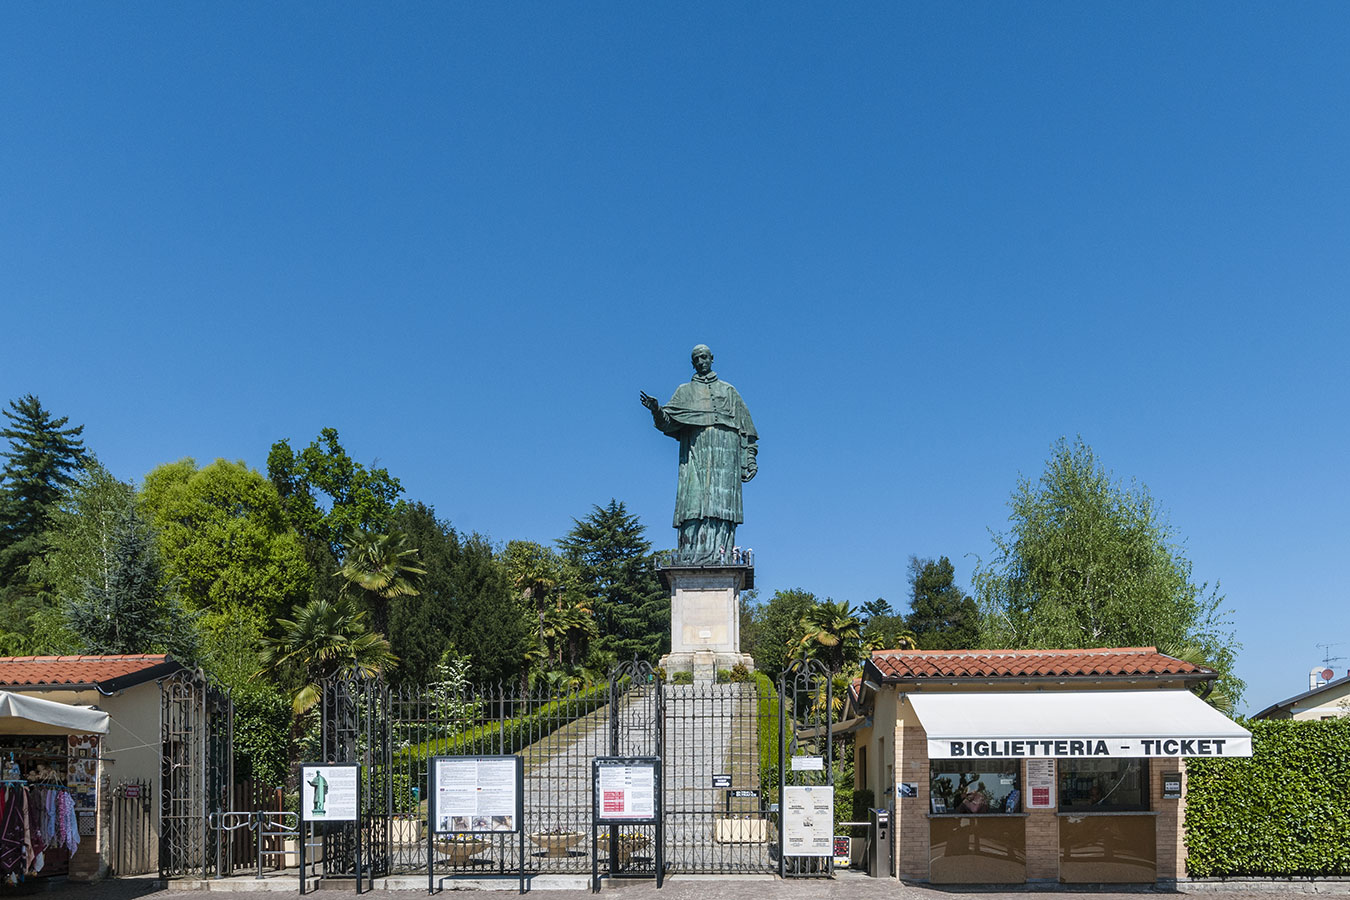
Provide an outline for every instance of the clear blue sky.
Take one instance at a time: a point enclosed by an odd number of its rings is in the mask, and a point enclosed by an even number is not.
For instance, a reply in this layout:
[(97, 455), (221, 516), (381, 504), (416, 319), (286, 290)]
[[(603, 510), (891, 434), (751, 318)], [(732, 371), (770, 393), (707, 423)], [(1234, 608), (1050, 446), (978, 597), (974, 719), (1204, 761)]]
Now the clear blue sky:
[(1143, 481), (1168, 511), (1200, 581), (1220, 582), (1234, 613), (1250, 712), (1304, 689), (1321, 641), (1350, 657), (1347, 607), (1350, 273), (1350, 4), (1156, 3), (919, 4), (351, 3), (115, 4), (0, 4), (0, 403), (29, 392), (85, 428), (86, 443), (124, 479), (181, 457), (242, 459), (261, 469), (274, 439), (302, 445), (333, 425), (355, 458), (384, 465), (461, 530), (549, 542), (597, 503), (620, 498), (669, 546), (676, 445), (651, 429), (638, 389), (666, 398), (687, 375), (690, 346), (709, 342), (720, 374), (742, 390), (761, 432), (760, 477), (747, 488), (742, 543), (756, 547), (761, 592), (796, 586), (859, 604), (882, 595), (902, 606), (907, 557), (949, 555), (963, 584), (1000, 529), (1018, 475), (1037, 476), (1056, 438), (1081, 434), (1118, 478)]

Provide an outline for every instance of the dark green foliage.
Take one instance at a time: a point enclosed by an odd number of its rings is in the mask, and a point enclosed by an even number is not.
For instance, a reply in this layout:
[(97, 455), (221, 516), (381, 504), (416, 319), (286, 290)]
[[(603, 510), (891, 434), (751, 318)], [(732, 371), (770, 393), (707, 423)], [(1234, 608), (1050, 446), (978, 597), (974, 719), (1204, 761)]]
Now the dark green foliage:
[(876, 600), (863, 604), (858, 611), (858, 615), (865, 623), (874, 618), (881, 617), (889, 617), (895, 615), (895, 611), (888, 601), (883, 598), (877, 598)]
[(574, 520), (574, 528), (557, 543), (563, 555), (577, 567), (583, 588), (591, 599), (600, 634), (595, 644), (599, 652), (612, 654), (618, 660), (641, 659), (653, 662), (670, 647), (670, 602), (654, 571), (650, 543), (643, 537), (645, 529), (636, 516), (628, 514), (623, 503), (612, 499), (606, 507), (595, 506), (586, 519)]
[(284, 786), (290, 769), (288, 754), (290, 731), (293, 721), (291, 704), (284, 694), (264, 684), (260, 689), (235, 692), (233, 739), (236, 781), (251, 779), (264, 786), (279, 787)]
[(776, 591), (765, 606), (755, 608), (754, 644), (743, 642), (743, 647), (754, 659), (757, 670), (775, 681), (791, 660), (800, 656), (800, 642), (806, 631), (802, 621), (807, 612), (818, 603), (814, 594), (798, 589)]
[[(351, 459), (340, 443), (337, 429), (323, 428), (318, 439), (296, 454), (285, 438), (273, 444), (268, 457), (268, 476), (276, 488), (290, 522), (305, 539), (326, 543), (335, 559), (343, 559), (343, 538), (352, 532), (385, 533), (396, 502), (403, 489), (399, 481), (382, 468), (367, 468)], [(325, 498), (324, 508), (318, 501), (319, 494)]]
[(449, 523), (436, 518), (433, 508), (417, 502), (400, 504), (391, 524), (406, 536), (408, 545), (418, 549), (424, 574), (419, 577), (419, 594), (394, 600), (389, 608), (389, 636), (393, 651), (402, 661), (394, 676), (405, 683), (426, 683), (448, 646), (471, 658), (470, 681), (481, 684), (513, 679), (522, 671), (531, 620), (510, 585), (505, 568), (487, 539), (477, 535), (461, 538)]
[(1010, 501), (1010, 533), (994, 536), (996, 556), (976, 570), (975, 585), (981, 611), (981, 646), (995, 648), (1072, 648), (1195, 644), (1220, 675), (1220, 684), (1236, 703), (1244, 685), (1232, 672), (1238, 647), (1220, 594), (1190, 581), (1191, 565), (1145, 486), (1116, 484), (1085, 442), (1059, 440), (1038, 482), (1021, 479)]
[(956, 586), (954, 567), (945, 555), (936, 560), (909, 557), (909, 580), (911, 587), (910, 612), (904, 622), (914, 635), (919, 647), (926, 650), (970, 649), (979, 646), (979, 612), (975, 601)]
[(79, 637), (81, 654), (120, 654), (168, 652), (189, 666), (196, 662), (197, 646), (195, 622), (168, 591), (153, 528), (130, 507), (106, 526), (97, 572), (85, 579), (79, 596), (67, 598), (65, 611), (68, 627)]
[(75, 484), (75, 475), (85, 459), (85, 448), (80, 437), (84, 426), (67, 426), (68, 417), (53, 418), (34, 395), (28, 394), (11, 403), (3, 412), (10, 424), (0, 432), (0, 436), (9, 441), (9, 449), (0, 454), (6, 461), (0, 473), (0, 612), (13, 621), (11, 608), (21, 595), (35, 593), (37, 586), (28, 584), (26, 566), (41, 552), (41, 535), (47, 528), (49, 511), (57, 504), (65, 489)]
[(1188, 873), (1193, 877), (1238, 876), (1350, 876), (1350, 759), (1350, 717), (1319, 721), (1256, 721), (1245, 723), (1252, 731), (1254, 755), (1250, 758), (1192, 759), (1187, 761), (1186, 837)]

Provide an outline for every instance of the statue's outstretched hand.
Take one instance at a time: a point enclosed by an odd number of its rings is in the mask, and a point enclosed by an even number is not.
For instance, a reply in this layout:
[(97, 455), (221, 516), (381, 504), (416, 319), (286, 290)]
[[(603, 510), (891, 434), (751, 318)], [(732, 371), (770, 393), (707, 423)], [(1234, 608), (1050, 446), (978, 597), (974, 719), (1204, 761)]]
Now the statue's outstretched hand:
[(750, 482), (757, 474), (757, 463), (754, 459), (750, 459), (745, 465), (742, 476), (742, 482)]
[(640, 391), (640, 400), (642, 404), (651, 411), (654, 412), (659, 408), (659, 403), (656, 398), (649, 395), (642, 391)]

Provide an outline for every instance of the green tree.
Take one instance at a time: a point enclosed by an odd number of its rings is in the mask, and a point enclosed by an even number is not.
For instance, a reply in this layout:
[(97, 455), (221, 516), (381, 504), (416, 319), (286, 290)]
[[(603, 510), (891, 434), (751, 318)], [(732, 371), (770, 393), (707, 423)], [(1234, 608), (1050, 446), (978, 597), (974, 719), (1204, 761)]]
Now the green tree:
[(367, 468), (351, 458), (342, 446), (336, 429), (324, 428), (317, 439), (297, 454), (285, 438), (274, 443), (268, 455), (268, 475), (280, 497), (288, 519), (305, 539), (325, 543), (335, 559), (342, 560), (344, 539), (353, 532), (377, 534), (388, 530), (395, 503), (403, 491), (401, 483), (383, 468)]
[(298, 715), (311, 708), (322, 697), (322, 680), (340, 672), (354, 669), (364, 675), (375, 676), (397, 664), (386, 639), (368, 628), (364, 613), (350, 597), (343, 597), (334, 602), (311, 600), (296, 610), (293, 619), (278, 619), (279, 633), (265, 641), (261, 655), (263, 670), (293, 689), (293, 710)]
[(979, 611), (975, 601), (956, 586), (954, 567), (945, 555), (936, 560), (909, 558), (909, 581), (911, 588), (910, 611), (904, 622), (914, 636), (918, 646), (932, 650), (970, 649), (979, 645)]
[(512, 584), (525, 608), (530, 611), (537, 624), (536, 640), (543, 653), (541, 662), (574, 670), (586, 655), (591, 641), (599, 635), (590, 599), (582, 588), (580, 575), (576, 566), (551, 549), (530, 541), (510, 541), (503, 558)]
[(792, 660), (800, 656), (801, 639), (807, 630), (803, 623), (805, 614), (818, 603), (814, 594), (798, 589), (776, 591), (765, 605), (755, 607), (754, 616), (753, 643), (742, 643), (755, 661), (756, 668), (775, 681)]
[(1030, 648), (1080, 648), (1105, 646), (1196, 645), (1220, 675), (1220, 685), (1236, 702), (1244, 685), (1233, 673), (1237, 644), (1218, 590), (1191, 582), (1192, 566), (1145, 486), (1116, 484), (1081, 437), (1073, 443), (1060, 439), (1037, 483), (1021, 478), (1010, 500), (1010, 532), (995, 536), (994, 559), (976, 569), (975, 586), (981, 612), (981, 645), (987, 647)]
[(167, 574), (172, 578), (188, 611), (201, 614), (204, 665), (217, 677), (230, 686), (247, 685), (256, 667), (257, 648), (264, 636), (272, 632), (276, 620), (306, 598), (312, 577), (300, 538), (285, 519), (276, 490), (269, 481), (243, 463), (220, 460), (199, 469), (191, 459), (156, 467), (146, 478), (139, 499), (158, 531)]
[(856, 665), (861, 657), (863, 646), (863, 624), (846, 601), (834, 601), (827, 599), (811, 605), (804, 613), (802, 619), (803, 634), (799, 641), (799, 648), (805, 656), (819, 660), (824, 663), (831, 673), (837, 673), (850, 666)]
[(375, 631), (383, 634), (388, 632), (389, 605), (397, 599), (417, 596), (419, 577), (427, 573), (421, 568), (418, 548), (410, 546), (406, 535), (394, 531), (387, 534), (352, 533), (344, 541), (343, 562), (339, 571), (348, 589), (361, 597), (373, 615)]
[(47, 529), (50, 510), (58, 503), (64, 491), (74, 484), (86, 454), (81, 437), (84, 426), (68, 426), (68, 417), (54, 418), (33, 394), (11, 401), (3, 413), (10, 423), (0, 433), (9, 443), (9, 449), (0, 454), (6, 461), (0, 472), (0, 613), (6, 621), (21, 620), (32, 612), (32, 598), (40, 586), (29, 583), (26, 567), (41, 552), (41, 535)]
[(197, 647), (195, 624), (170, 592), (164, 576), (153, 530), (130, 506), (106, 527), (98, 553), (97, 572), (85, 581), (79, 594), (66, 599), (65, 613), (69, 629), (79, 637), (79, 652), (90, 654), (117, 654), (168, 652), (191, 667), (195, 662)]
[(653, 662), (670, 647), (670, 597), (656, 578), (650, 544), (644, 537), (645, 528), (636, 516), (628, 513), (623, 503), (612, 499), (604, 508), (597, 504), (586, 518), (574, 521), (574, 528), (557, 543), (563, 556), (577, 567), (583, 589), (591, 599), (599, 632), (596, 644), (599, 651), (613, 655), (618, 660), (637, 658)]
[(470, 661), (470, 678), (477, 684), (513, 679), (522, 672), (532, 620), (511, 586), (507, 570), (488, 539), (478, 535), (460, 536), (449, 522), (437, 519), (434, 509), (419, 502), (399, 504), (391, 526), (407, 536), (408, 543), (419, 548), (421, 566), (427, 573), (419, 578), (419, 594), (402, 600), (390, 608), (389, 639), (401, 662), (394, 676), (409, 683), (425, 684), (434, 677), (437, 665), (448, 648), (458, 648)]

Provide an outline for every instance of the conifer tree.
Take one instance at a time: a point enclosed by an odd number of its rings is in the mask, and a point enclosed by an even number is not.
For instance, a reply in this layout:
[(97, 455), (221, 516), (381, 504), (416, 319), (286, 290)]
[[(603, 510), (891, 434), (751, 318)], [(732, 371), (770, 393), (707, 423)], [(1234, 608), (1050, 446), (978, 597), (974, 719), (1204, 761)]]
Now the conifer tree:
[(9, 450), (0, 454), (6, 461), (0, 473), (0, 590), (8, 593), (26, 582), (26, 566), (40, 550), (40, 536), (47, 526), (48, 512), (59, 500), (64, 490), (75, 483), (75, 475), (85, 459), (85, 448), (81, 436), (84, 426), (68, 426), (68, 417), (54, 418), (33, 394), (26, 394), (2, 412), (11, 424), (0, 431), (0, 436), (9, 441)]
[(655, 574), (650, 543), (644, 538), (645, 528), (637, 517), (628, 513), (623, 503), (613, 499), (604, 507), (596, 505), (586, 519), (574, 520), (574, 528), (558, 542), (562, 554), (578, 568), (583, 588), (592, 599), (599, 632), (594, 648), (620, 661), (637, 658), (653, 662), (670, 647), (670, 603)]

